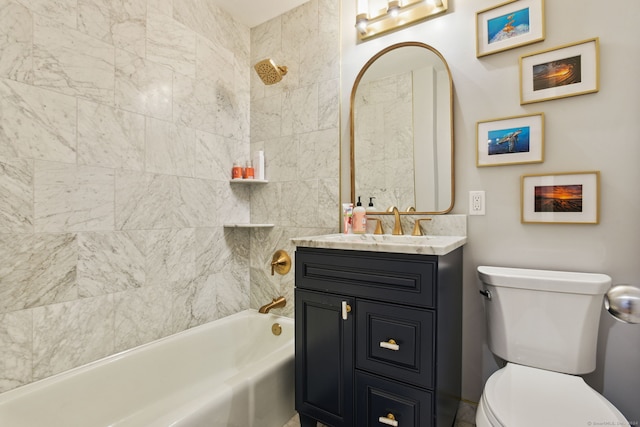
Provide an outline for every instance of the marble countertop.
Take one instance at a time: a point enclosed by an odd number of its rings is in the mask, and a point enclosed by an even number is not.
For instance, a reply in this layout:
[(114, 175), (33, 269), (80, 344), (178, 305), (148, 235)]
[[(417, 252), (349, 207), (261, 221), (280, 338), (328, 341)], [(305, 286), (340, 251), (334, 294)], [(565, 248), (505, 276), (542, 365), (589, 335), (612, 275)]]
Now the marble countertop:
[(324, 235), (292, 238), (291, 241), (297, 246), (336, 249), (358, 250), (369, 251), (417, 254), (444, 255), (464, 245), (467, 240), (467, 236), (443, 236), (437, 235), (417, 236), (401, 235), (403, 236), (364, 234), (330, 234)]

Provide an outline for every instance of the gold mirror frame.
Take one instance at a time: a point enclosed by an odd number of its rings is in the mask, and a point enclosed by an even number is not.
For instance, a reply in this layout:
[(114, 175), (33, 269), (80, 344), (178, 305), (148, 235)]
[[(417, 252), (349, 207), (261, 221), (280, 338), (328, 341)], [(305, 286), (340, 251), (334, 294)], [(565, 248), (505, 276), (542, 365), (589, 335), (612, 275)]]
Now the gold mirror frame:
[[(451, 173), (451, 201), (449, 207), (441, 211), (418, 211), (400, 212), (401, 215), (422, 215), (445, 214), (449, 212), (453, 209), (455, 198), (454, 162), (455, 154), (454, 150), (453, 109), (453, 81), (450, 69), (447, 62), (439, 51), (429, 45), (419, 42), (404, 42), (392, 45), (382, 50), (369, 59), (356, 77), (351, 93), (350, 102), (350, 166), (351, 200), (355, 206), (356, 196), (355, 173), (355, 120), (354, 105), (356, 93), (361, 80), (366, 72), (378, 58), (391, 51), (404, 47), (419, 47), (424, 48), (433, 53), (441, 60), (446, 70), (449, 77), (449, 104), (451, 147), (451, 157), (450, 161)], [(379, 215), (392, 215), (387, 211), (378, 211), (374, 212), (368, 212), (368, 214)]]

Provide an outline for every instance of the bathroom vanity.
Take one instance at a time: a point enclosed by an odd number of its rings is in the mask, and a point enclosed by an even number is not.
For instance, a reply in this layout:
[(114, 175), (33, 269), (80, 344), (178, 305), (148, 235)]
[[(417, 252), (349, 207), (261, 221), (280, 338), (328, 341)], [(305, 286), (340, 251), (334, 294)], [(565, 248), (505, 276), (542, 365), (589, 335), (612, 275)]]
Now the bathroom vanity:
[(295, 258), (296, 278), (295, 302), (296, 404), (302, 426), (315, 426), (316, 421), (335, 427), (368, 426), (452, 426), (459, 401), (461, 378), (461, 363), (462, 245), (467, 241), (464, 237), (416, 238), (409, 236), (349, 236), (331, 235), (318, 238), (292, 239), (297, 246)]

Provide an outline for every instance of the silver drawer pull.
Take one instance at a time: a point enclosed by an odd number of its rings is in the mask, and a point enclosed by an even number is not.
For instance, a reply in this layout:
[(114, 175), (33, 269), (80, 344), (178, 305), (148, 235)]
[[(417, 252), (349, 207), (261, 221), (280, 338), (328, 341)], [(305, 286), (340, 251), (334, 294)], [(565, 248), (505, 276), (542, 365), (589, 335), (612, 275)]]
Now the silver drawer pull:
[(386, 417), (379, 417), (378, 421), (383, 424), (388, 425), (395, 427), (398, 427), (399, 425), (398, 421), (397, 421), (392, 413), (388, 413)]
[(400, 348), (396, 341), (392, 339), (387, 340), (389, 341), (382, 341), (379, 343), (379, 347), (389, 349), (395, 351), (399, 351)]

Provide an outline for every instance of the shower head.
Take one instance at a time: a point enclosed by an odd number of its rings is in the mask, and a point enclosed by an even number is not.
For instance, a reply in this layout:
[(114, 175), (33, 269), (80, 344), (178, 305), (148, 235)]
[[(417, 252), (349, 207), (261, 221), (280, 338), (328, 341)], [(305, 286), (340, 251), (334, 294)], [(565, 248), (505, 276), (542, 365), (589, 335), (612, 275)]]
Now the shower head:
[(282, 77), (287, 74), (287, 66), (277, 66), (272, 59), (266, 59), (261, 61), (254, 65), (255, 70), (265, 85), (271, 85), (277, 83), (282, 80)]

